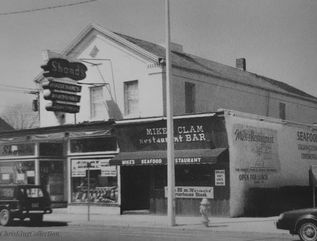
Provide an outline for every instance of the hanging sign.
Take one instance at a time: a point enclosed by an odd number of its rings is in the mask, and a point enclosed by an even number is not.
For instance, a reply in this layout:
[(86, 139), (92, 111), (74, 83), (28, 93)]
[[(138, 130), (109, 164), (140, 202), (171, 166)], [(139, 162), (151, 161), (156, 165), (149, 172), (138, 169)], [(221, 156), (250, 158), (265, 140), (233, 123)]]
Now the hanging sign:
[(86, 78), (86, 74), (87, 68), (83, 63), (79, 62), (69, 62), (68, 60), (60, 58), (50, 58), (46, 65), (41, 66), (41, 68), (45, 71), (43, 74), (44, 77), (65, 78), (69, 78), (77, 81), (82, 80)]

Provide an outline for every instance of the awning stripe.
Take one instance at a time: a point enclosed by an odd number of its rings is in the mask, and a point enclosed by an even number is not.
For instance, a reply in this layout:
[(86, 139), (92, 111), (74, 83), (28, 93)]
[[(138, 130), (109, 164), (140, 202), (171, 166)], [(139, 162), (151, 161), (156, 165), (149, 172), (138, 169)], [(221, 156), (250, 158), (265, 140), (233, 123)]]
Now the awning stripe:
[[(115, 157), (109, 161), (109, 165), (129, 166), (142, 165), (162, 165), (167, 164), (167, 155), (166, 150), (160, 150), (158, 151), (153, 151), (131, 152), (121, 152)], [(217, 162), (219, 156), (228, 148), (217, 148), (215, 149), (203, 149), (181, 150), (176, 150), (174, 155), (175, 159), (175, 164), (212, 164)]]

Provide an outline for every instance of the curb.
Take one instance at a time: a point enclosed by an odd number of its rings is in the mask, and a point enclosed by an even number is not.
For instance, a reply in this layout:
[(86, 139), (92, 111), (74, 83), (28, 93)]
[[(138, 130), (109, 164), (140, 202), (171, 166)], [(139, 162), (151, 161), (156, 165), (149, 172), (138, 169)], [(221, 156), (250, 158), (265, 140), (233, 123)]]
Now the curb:
[[(215, 221), (211, 216), (208, 228), (206, 227), (200, 222), (199, 217), (195, 217), (192, 221), (189, 217), (176, 217), (176, 226), (171, 227), (166, 224), (166, 222), (159, 217), (156, 222), (150, 221), (151, 216), (142, 217), (142, 216), (129, 215), (126, 219), (122, 216), (109, 216), (107, 217), (99, 215), (91, 215), (91, 221), (85, 220), (77, 220), (82, 218), (86, 215), (78, 214), (66, 214), (56, 213), (45, 218), (45, 221), (58, 221), (62, 220), (68, 223), (69, 226), (81, 226), (112, 227), (131, 228), (135, 227), (157, 229), (177, 229), (195, 231), (230, 232), (237, 232), (266, 233), (278, 234), (284, 233), (288, 234), (289, 232), (285, 230), (278, 230), (275, 226), (276, 217), (262, 218), (215, 218)], [(114, 217), (114, 219), (110, 218)]]

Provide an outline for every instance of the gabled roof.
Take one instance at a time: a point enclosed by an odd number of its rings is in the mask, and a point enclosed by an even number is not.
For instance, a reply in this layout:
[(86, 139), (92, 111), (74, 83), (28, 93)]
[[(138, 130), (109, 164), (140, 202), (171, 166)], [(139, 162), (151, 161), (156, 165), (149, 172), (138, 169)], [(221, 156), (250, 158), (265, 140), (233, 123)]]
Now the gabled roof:
[[(258, 87), (276, 91), (277, 90), (284, 93), (289, 93), (297, 95), (302, 97), (313, 98), (316, 102), (317, 98), (309, 94), (285, 83), (266, 77), (262, 76), (246, 71), (242, 71), (239, 69), (213, 61), (190, 54), (183, 52), (171, 51), (172, 61), (172, 66), (178, 68), (190, 71), (208, 75), (237, 82), (244, 84)], [(156, 55), (160, 58), (165, 58), (165, 48), (157, 44), (122, 34), (116, 33), (118, 35), (148, 51)]]
[[(282, 82), (246, 71), (243, 71), (239, 69), (200, 57), (180, 51), (171, 50), (172, 66), (181, 70), (206, 75), (212, 77), (245, 85), (281, 93), (288, 95), (296, 95), (297, 97), (316, 102), (317, 101), (317, 97), (311, 95), (294, 87)], [(111, 40), (139, 54), (155, 63), (159, 63), (160, 60), (165, 58), (165, 48), (158, 44), (143, 40), (119, 33), (110, 31), (96, 24), (89, 24), (78, 36), (63, 52), (64, 56), (71, 56), (73, 51), (88, 35), (96, 30), (95, 34), (101, 34)], [(35, 82), (37, 82), (41, 79), (41, 75), (36, 77)]]

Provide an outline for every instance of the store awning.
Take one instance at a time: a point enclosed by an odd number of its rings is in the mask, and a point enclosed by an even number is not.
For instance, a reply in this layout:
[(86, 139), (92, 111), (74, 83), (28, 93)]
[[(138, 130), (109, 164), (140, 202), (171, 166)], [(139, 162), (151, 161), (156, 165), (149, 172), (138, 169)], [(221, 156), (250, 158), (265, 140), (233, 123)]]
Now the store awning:
[[(110, 160), (109, 165), (129, 166), (142, 165), (162, 165), (167, 164), (167, 154), (166, 150), (160, 150), (158, 151), (151, 151), (129, 152), (120, 152), (117, 156)], [(219, 156), (227, 150), (227, 148), (218, 148), (214, 149), (202, 149), (180, 150), (176, 150), (174, 155), (175, 159), (175, 164), (213, 164), (217, 162)]]

